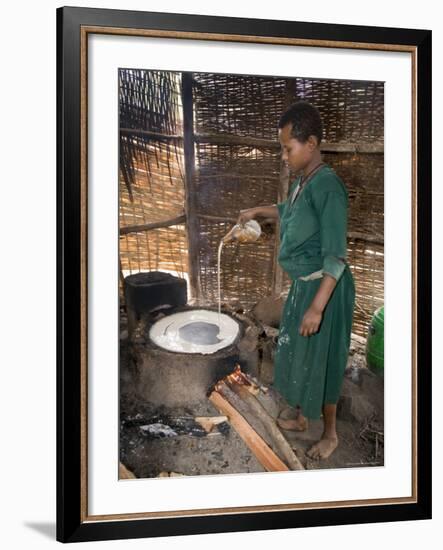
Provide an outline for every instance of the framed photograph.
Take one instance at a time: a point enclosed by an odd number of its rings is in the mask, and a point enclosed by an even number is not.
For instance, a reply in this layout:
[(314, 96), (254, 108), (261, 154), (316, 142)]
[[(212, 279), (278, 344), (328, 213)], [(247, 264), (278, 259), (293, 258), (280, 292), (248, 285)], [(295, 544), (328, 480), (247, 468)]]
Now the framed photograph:
[(431, 30), (423, 30), (70, 7), (57, 8), (57, 541), (70, 542), (423, 519), (431, 518)]

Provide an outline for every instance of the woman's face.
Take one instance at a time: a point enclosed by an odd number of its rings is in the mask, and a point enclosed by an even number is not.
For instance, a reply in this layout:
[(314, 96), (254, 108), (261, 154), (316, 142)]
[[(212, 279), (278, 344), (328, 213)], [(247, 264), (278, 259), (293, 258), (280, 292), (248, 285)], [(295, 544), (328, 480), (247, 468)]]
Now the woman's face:
[(302, 143), (297, 139), (291, 136), (292, 124), (288, 124), (279, 130), (279, 138), (282, 149), (282, 160), (295, 172), (300, 171), (308, 165), (312, 157), (313, 150), (311, 140), (309, 140), (305, 143)]

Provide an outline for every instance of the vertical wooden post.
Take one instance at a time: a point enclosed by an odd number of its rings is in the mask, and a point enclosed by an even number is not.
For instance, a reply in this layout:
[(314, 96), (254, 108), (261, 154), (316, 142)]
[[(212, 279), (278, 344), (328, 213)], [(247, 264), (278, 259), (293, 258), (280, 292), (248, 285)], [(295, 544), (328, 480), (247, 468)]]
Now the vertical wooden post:
[(193, 80), (193, 73), (183, 71), (181, 89), (183, 112), (184, 161), (185, 165), (185, 204), (186, 222), (188, 241), (188, 270), (191, 299), (192, 297), (198, 305), (201, 297), (201, 290), (198, 258), (199, 254), (198, 242), (199, 228), (196, 204), (197, 194), (194, 177), (195, 169), (194, 130), (193, 117), (194, 113), (193, 104), (192, 84)]
[[(274, 254), (273, 263), (273, 270), (272, 291), (273, 295), (278, 296), (280, 295), (283, 289), (283, 285), (284, 273), (278, 262), (278, 257), (280, 245), (279, 231), (280, 227), (278, 222), (276, 225), (276, 233)], [(277, 202), (281, 202), (287, 199), (289, 185), (289, 170), (285, 164), (280, 160), (280, 166), (279, 183), (277, 197)], [(286, 90), (285, 107), (286, 108), (290, 105), (294, 97), (294, 90), (291, 82), (287, 82)]]
[[(284, 273), (278, 262), (278, 256), (280, 248), (280, 238), (279, 234), (280, 226), (278, 220), (275, 226), (275, 244), (273, 262), (273, 272), (272, 291), (273, 295), (278, 296), (280, 295), (283, 289), (283, 283)], [(280, 160), (280, 171), (278, 191), (277, 198), (277, 202), (281, 202), (287, 199), (289, 183), (289, 171), (285, 164)]]

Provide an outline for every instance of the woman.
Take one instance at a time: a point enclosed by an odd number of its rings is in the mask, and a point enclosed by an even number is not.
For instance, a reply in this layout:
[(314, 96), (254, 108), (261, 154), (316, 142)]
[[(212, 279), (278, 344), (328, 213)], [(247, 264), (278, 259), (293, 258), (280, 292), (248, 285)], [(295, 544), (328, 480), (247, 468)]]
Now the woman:
[(275, 359), (274, 386), (297, 411), (296, 419), (277, 419), (278, 424), (283, 429), (300, 431), (308, 429), (308, 419), (319, 419), (323, 413), (324, 428), (321, 439), (307, 451), (309, 458), (325, 459), (337, 448), (336, 410), (348, 357), (355, 297), (355, 287), (351, 271), (347, 263), (347, 221), (348, 195), (345, 185), (333, 170), (321, 160), (320, 145), (323, 133), (320, 114), (312, 104), (300, 101), (290, 106), (281, 117), (278, 125), (283, 161), (300, 176), (292, 183), (287, 200), (275, 205), (248, 209), (240, 212), (238, 222), (243, 223), (256, 217), (273, 217), (280, 220), (280, 240), (279, 263), (293, 280), (283, 310)]

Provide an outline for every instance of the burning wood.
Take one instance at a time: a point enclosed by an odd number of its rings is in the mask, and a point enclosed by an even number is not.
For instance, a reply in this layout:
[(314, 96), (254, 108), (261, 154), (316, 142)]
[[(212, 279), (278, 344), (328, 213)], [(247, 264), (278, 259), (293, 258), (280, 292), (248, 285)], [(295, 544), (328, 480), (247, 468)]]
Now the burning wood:
[(258, 394), (260, 390), (259, 386), (254, 383), (242, 372), (239, 364), (237, 364), (234, 370), (231, 374), (227, 375), (225, 379), (231, 383), (235, 383), (239, 385), (244, 386), (251, 394), (256, 395)]

